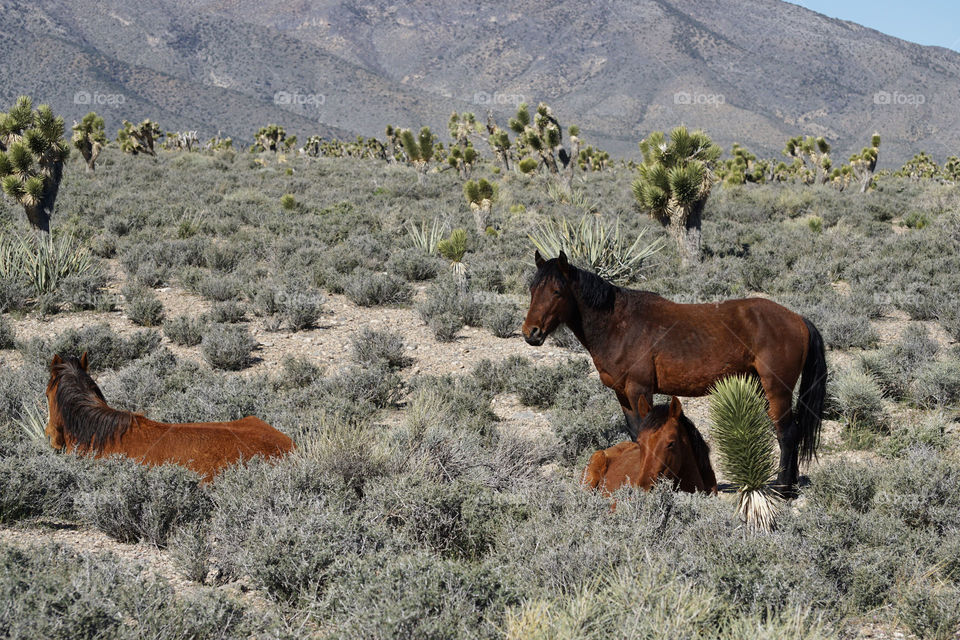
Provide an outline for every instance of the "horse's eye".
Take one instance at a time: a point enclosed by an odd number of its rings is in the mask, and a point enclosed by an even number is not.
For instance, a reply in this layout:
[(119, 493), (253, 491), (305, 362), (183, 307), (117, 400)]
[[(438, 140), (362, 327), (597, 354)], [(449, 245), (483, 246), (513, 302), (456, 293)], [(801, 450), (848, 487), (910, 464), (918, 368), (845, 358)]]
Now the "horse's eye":
[(555, 290), (552, 294), (556, 297), (561, 297), (561, 293), (559, 290)]

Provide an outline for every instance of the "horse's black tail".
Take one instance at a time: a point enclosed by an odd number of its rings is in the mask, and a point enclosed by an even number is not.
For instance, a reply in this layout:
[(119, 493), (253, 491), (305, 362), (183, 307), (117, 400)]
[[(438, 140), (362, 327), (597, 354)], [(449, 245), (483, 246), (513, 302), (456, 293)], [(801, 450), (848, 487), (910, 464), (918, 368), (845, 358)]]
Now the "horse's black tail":
[(796, 418), (799, 429), (799, 460), (807, 464), (815, 455), (819, 444), (823, 410), (826, 394), (827, 371), (824, 342), (820, 333), (813, 323), (806, 318), (803, 318), (809, 333), (808, 350), (801, 377), (796, 414)]

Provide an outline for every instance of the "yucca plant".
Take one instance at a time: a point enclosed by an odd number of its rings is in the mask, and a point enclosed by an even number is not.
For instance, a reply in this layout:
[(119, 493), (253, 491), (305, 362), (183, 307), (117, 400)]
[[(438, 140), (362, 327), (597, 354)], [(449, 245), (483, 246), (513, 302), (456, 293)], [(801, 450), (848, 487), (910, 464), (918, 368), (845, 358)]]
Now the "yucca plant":
[(47, 232), (62, 178), (64, 163), (69, 154), (69, 148), (64, 138), (64, 123), (62, 118), (55, 116), (48, 105), (40, 105), (35, 111), (30, 97), (20, 96), (9, 113), (0, 113), (0, 184), (2, 191), (22, 206), (32, 227)]
[(78, 149), (87, 164), (87, 172), (94, 172), (96, 162), (103, 147), (108, 143), (104, 130), (104, 119), (94, 112), (90, 112), (84, 116), (80, 122), (75, 122), (72, 128), (73, 133), (72, 140), (74, 147)]
[(570, 259), (592, 270), (603, 278), (616, 282), (626, 282), (636, 278), (644, 260), (662, 249), (663, 243), (659, 238), (650, 243), (644, 244), (645, 230), (641, 231), (631, 244), (622, 232), (619, 217), (611, 229), (601, 218), (589, 214), (584, 216), (577, 225), (572, 225), (565, 220), (551, 221), (540, 225), (528, 238), (545, 258), (557, 257), (562, 249)]
[(482, 178), (478, 181), (468, 181), (464, 186), (464, 194), (468, 204), (474, 216), (477, 233), (484, 233), (487, 225), (486, 223), (496, 195), (496, 184)]
[(47, 418), (46, 412), (39, 402), (31, 402), (24, 405), (23, 410), (16, 422), (22, 433), (30, 440), (37, 443), (45, 444), (47, 440), (46, 430)]
[(860, 184), (860, 193), (865, 193), (871, 186), (876, 168), (881, 140), (879, 133), (874, 133), (871, 138), (870, 146), (865, 148), (858, 154), (851, 156), (850, 161), (850, 169)]
[(772, 531), (782, 498), (769, 484), (778, 469), (773, 424), (767, 413), (766, 402), (758, 380), (744, 375), (736, 375), (719, 380), (710, 391), (709, 409), (713, 427), (712, 432), (719, 456), (720, 467), (726, 477), (738, 487), (737, 515), (749, 528), (761, 531)]
[(637, 205), (667, 227), (675, 240), (682, 265), (699, 262), (701, 255), (701, 218), (714, 181), (713, 166), (721, 154), (721, 149), (701, 130), (690, 132), (683, 126), (672, 129), (668, 139), (663, 132), (654, 132), (639, 143), (643, 158), (638, 177), (632, 184)]
[(422, 221), (419, 226), (409, 221), (406, 226), (407, 232), (413, 246), (424, 254), (432, 256), (436, 254), (438, 250), (438, 245), (441, 241), (447, 229), (447, 223), (440, 220), (440, 217), (435, 217), (429, 224), (425, 221)]
[(573, 188), (568, 182), (561, 182), (553, 181), (546, 184), (546, 188), (547, 194), (554, 202), (558, 203), (569, 204), (574, 207), (588, 213), (594, 213), (600, 208), (596, 202), (589, 199), (583, 189), (579, 189)]
[(95, 267), (95, 263), (90, 253), (80, 244), (65, 236), (55, 239), (48, 235), (38, 238), (28, 236), (0, 235), (0, 279), (23, 282), (29, 285), (37, 296), (53, 292), (67, 276), (84, 274)]
[(468, 236), (466, 231), (460, 227), (452, 231), (449, 237), (439, 242), (437, 248), (441, 255), (445, 258), (451, 261), (451, 266), (461, 286), (465, 286), (466, 282), (466, 267), (462, 261), (467, 249)]

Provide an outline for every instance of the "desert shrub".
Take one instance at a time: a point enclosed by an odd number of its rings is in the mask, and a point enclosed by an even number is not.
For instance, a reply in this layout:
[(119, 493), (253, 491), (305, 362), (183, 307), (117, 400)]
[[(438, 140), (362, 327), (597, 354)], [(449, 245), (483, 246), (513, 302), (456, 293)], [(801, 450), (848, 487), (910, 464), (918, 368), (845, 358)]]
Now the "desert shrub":
[(147, 327), (156, 327), (162, 324), (164, 316), (164, 306), (152, 290), (140, 287), (134, 288), (127, 287), (124, 292), (125, 301), (124, 310), (126, 315), (134, 324)]
[(14, 328), (12, 324), (6, 316), (0, 316), (0, 350), (13, 348), (15, 345), (15, 340), (16, 336)]
[(402, 335), (388, 330), (378, 331), (365, 327), (353, 337), (353, 355), (358, 362), (364, 365), (381, 365), (391, 369), (402, 369), (413, 364), (413, 359), (407, 355)]
[(944, 640), (954, 637), (960, 625), (960, 608), (956, 607), (960, 599), (960, 589), (954, 585), (945, 584), (925, 576), (917, 576), (902, 589), (901, 596), (898, 603), (897, 612), (910, 631), (920, 638), (929, 638)]
[(549, 408), (555, 403), (564, 385), (569, 381), (585, 378), (590, 372), (592, 367), (588, 360), (581, 358), (572, 358), (556, 365), (538, 366), (513, 380), (513, 389), (518, 395), (520, 400), (524, 405), (542, 408)]
[(878, 343), (879, 337), (867, 318), (859, 310), (851, 308), (850, 304), (837, 296), (830, 295), (813, 304), (801, 299), (799, 311), (817, 326), (828, 346), (834, 349), (869, 348)]
[(355, 304), (366, 307), (384, 305), (400, 305), (408, 303), (412, 299), (413, 291), (405, 281), (390, 274), (381, 274), (359, 269), (344, 279), (344, 294)]
[(81, 274), (72, 274), (63, 279), (60, 286), (59, 297), (64, 301), (71, 305), (74, 309), (85, 310), (95, 309), (99, 311), (112, 311), (115, 306), (115, 297), (104, 292), (103, 290), (107, 283), (107, 276), (102, 270), (92, 270)]
[(954, 406), (960, 401), (960, 360), (951, 357), (944, 360), (939, 360), (926, 363), (915, 372), (915, 378), (911, 384), (909, 391), (912, 401), (919, 406), (928, 408)]
[(214, 301), (222, 301), (233, 300), (237, 298), (240, 292), (241, 287), (238, 279), (232, 276), (225, 276), (221, 274), (203, 276), (198, 283), (197, 288), (200, 295)]
[(482, 318), (482, 307), (468, 290), (463, 289), (454, 277), (444, 277), (431, 284), (426, 293), (425, 299), (416, 305), (420, 317), (431, 329), (439, 341), (452, 341), (457, 333), (464, 325), (480, 326)]
[(613, 393), (594, 380), (590, 379), (569, 380), (559, 389), (558, 396), (561, 400), (550, 416), (550, 421), (560, 445), (560, 459), (569, 464), (578, 463), (585, 454), (611, 446), (617, 442), (628, 439), (625, 419)]
[(201, 343), (208, 324), (208, 319), (204, 316), (195, 316), (193, 317), (184, 315), (168, 319), (164, 322), (163, 327), (164, 334), (174, 343), (183, 346), (195, 346)]
[(25, 283), (12, 279), (4, 278), (0, 278), (0, 313), (23, 309), (27, 306), (30, 295), (29, 287)]
[(891, 436), (878, 446), (877, 453), (883, 456), (891, 458), (900, 457), (913, 448), (922, 447), (940, 451), (946, 448), (948, 440), (945, 431), (945, 426), (948, 422), (947, 416), (940, 412), (934, 412), (925, 416), (916, 418), (910, 421), (904, 421), (891, 428)]
[(240, 262), (241, 254), (241, 249), (230, 244), (224, 243), (212, 243), (207, 245), (203, 252), (204, 261), (209, 268), (221, 272), (229, 272), (234, 271)]
[(499, 634), (494, 622), (505, 606), (518, 604), (517, 587), (509, 575), (486, 566), (450, 559), (442, 559), (421, 550), (398, 554), (394, 552), (367, 555), (349, 565), (342, 579), (332, 585), (328, 600), (329, 614), (336, 620), (333, 638), (378, 637), (413, 637), (431, 640), (454, 637), (460, 638), (493, 637)]
[(79, 356), (85, 351), (89, 352), (89, 367), (94, 371), (117, 368), (133, 360), (138, 359), (152, 352), (159, 346), (161, 338), (159, 332), (152, 330), (144, 330), (135, 332), (126, 337), (116, 334), (106, 323), (96, 324), (78, 329), (70, 329), (53, 338), (34, 338), (20, 346), (27, 359), (42, 366), (48, 366), (53, 354), (72, 355)]
[(295, 197), (291, 194), (284, 194), (280, 199), (280, 203), (283, 209), (288, 211), (293, 210), (297, 207), (297, 203)]
[(257, 341), (250, 335), (246, 325), (211, 325), (202, 339), (200, 347), (204, 359), (214, 368), (229, 370), (239, 370), (244, 368), (252, 362), (252, 351), (257, 345)]
[(840, 372), (831, 386), (832, 400), (850, 428), (863, 428), (876, 431), (886, 431), (886, 417), (883, 405), (883, 391), (875, 378), (858, 367), (852, 367)]
[(148, 467), (127, 459), (117, 458), (99, 462), (95, 473), (81, 479), (77, 499), (77, 511), (81, 518), (121, 542), (147, 541), (160, 547), (165, 547), (170, 536), (178, 527), (206, 520), (213, 503), (200, 483), (200, 476), (177, 465)]
[(246, 315), (241, 305), (237, 301), (226, 301), (214, 303), (211, 309), (209, 316), (210, 322), (222, 324), (233, 324), (246, 321)]
[(915, 323), (908, 326), (898, 341), (875, 352), (863, 353), (860, 358), (860, 364), (869, 373), (873, 375), (887, 394), (896, 399), (904, 399), (908, 397), (911, 383), (919, 370), (935, 358), (939, 350), (939, 344), (929, 336), (927, 329), (923, 325)]
[(879, 513), (892, 516), (914, 529), (930, 528), (941, 535), (960, 526), (960, 495), (954, 490), (960, 480), (960, 463), (929, 448), (920, 447), (912, 449), (895, 464), (889, 465), (881, 477), (876, 498)]
[(323, 299), (318, 293), (314, 295), (294, 295), (284, 299), (280, 305), (280, 312), (284, 321), (291, 330), (298, 331), (314, 327), (322, 314)]
[(323, 369), (303, 356), (286, 356), (281, 363), (281, 370), (277, 379), (277, 384), (282, 388), (296, 388), (305, 387), (321, 377), (323, 373)]
[[(157, 639), (250, 637), (264, 634), (274, 623), (271, 615), (260, 612), (255, 615), (249, 614), (242, 605), (219, 593), (201, 592), (178, 592), (165, 582), (145, 572), (137, 565), (130, 566), (111, 554), (69, 552), (58, 545), (20, 549), (5, 545), (0, 548), (0, 596), (6, 605), (0, 613), (0, 625), (10, 637), (76, 638), (97, 637), (149, 637)], [(131, 629), (130, 620), (136, 620), (136, 630)]]
[(513, 336), (517, 331), (521, 321), (521, 316), (518, 310), (514, 307), (507, 305), (488, 305), (486, 313), (484, 315), (484, 324), (496, 337), (503, 338), (508, 338)]
[(74, 499), (77, 493), (77, 484), (84, 467), (76, 458), (57, 455), (46, 443), (22, 442), (18, 443), (0, 442), (0, 498), (0, 522), (12, 523), (20, 520), (39, 517), (54, 518), (75, 518)]
[(210, 559), (213, 552), (212, 539), (207, 522), (196, 522), (180, 526), (168, 539), (168, 552), (173, 563), (187, 579), (202, 585), (206, 580), (212, 567)]
[(862, 463), (854, 464), (844, 461), (835, 461), (823, 465), (810, 472), (810, 485), (803, 489), (803, 493), (812, 504), (830, 511), (840, 512), (847, 511), (865, 513), (872, 509), (874, 497), (877, 493), (879, 480), (877, 470), (871, 466)]
[(393, 253), (387, 262), (387, 269), (409, 281), (416, 282), (432, 279), (438, 275), (442, 267), (442, 261), (432, 255), (428, 255), (419, 250), (411, 248), (398, 251)]

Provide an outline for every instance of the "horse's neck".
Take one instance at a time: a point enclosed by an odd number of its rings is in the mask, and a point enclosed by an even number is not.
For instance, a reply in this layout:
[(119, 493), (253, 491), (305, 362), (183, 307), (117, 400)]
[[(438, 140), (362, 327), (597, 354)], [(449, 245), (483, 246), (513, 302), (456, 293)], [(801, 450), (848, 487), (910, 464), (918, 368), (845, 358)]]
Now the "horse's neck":
[(580, 298), (575, 296), (577, 309), (568, 326), (578, 340), (591, 355), (595, 357), (602, 351), (606, 342), (605, 338), (609, 331), (614, 308), (603, 310), (594, 309), (585, 304)]

